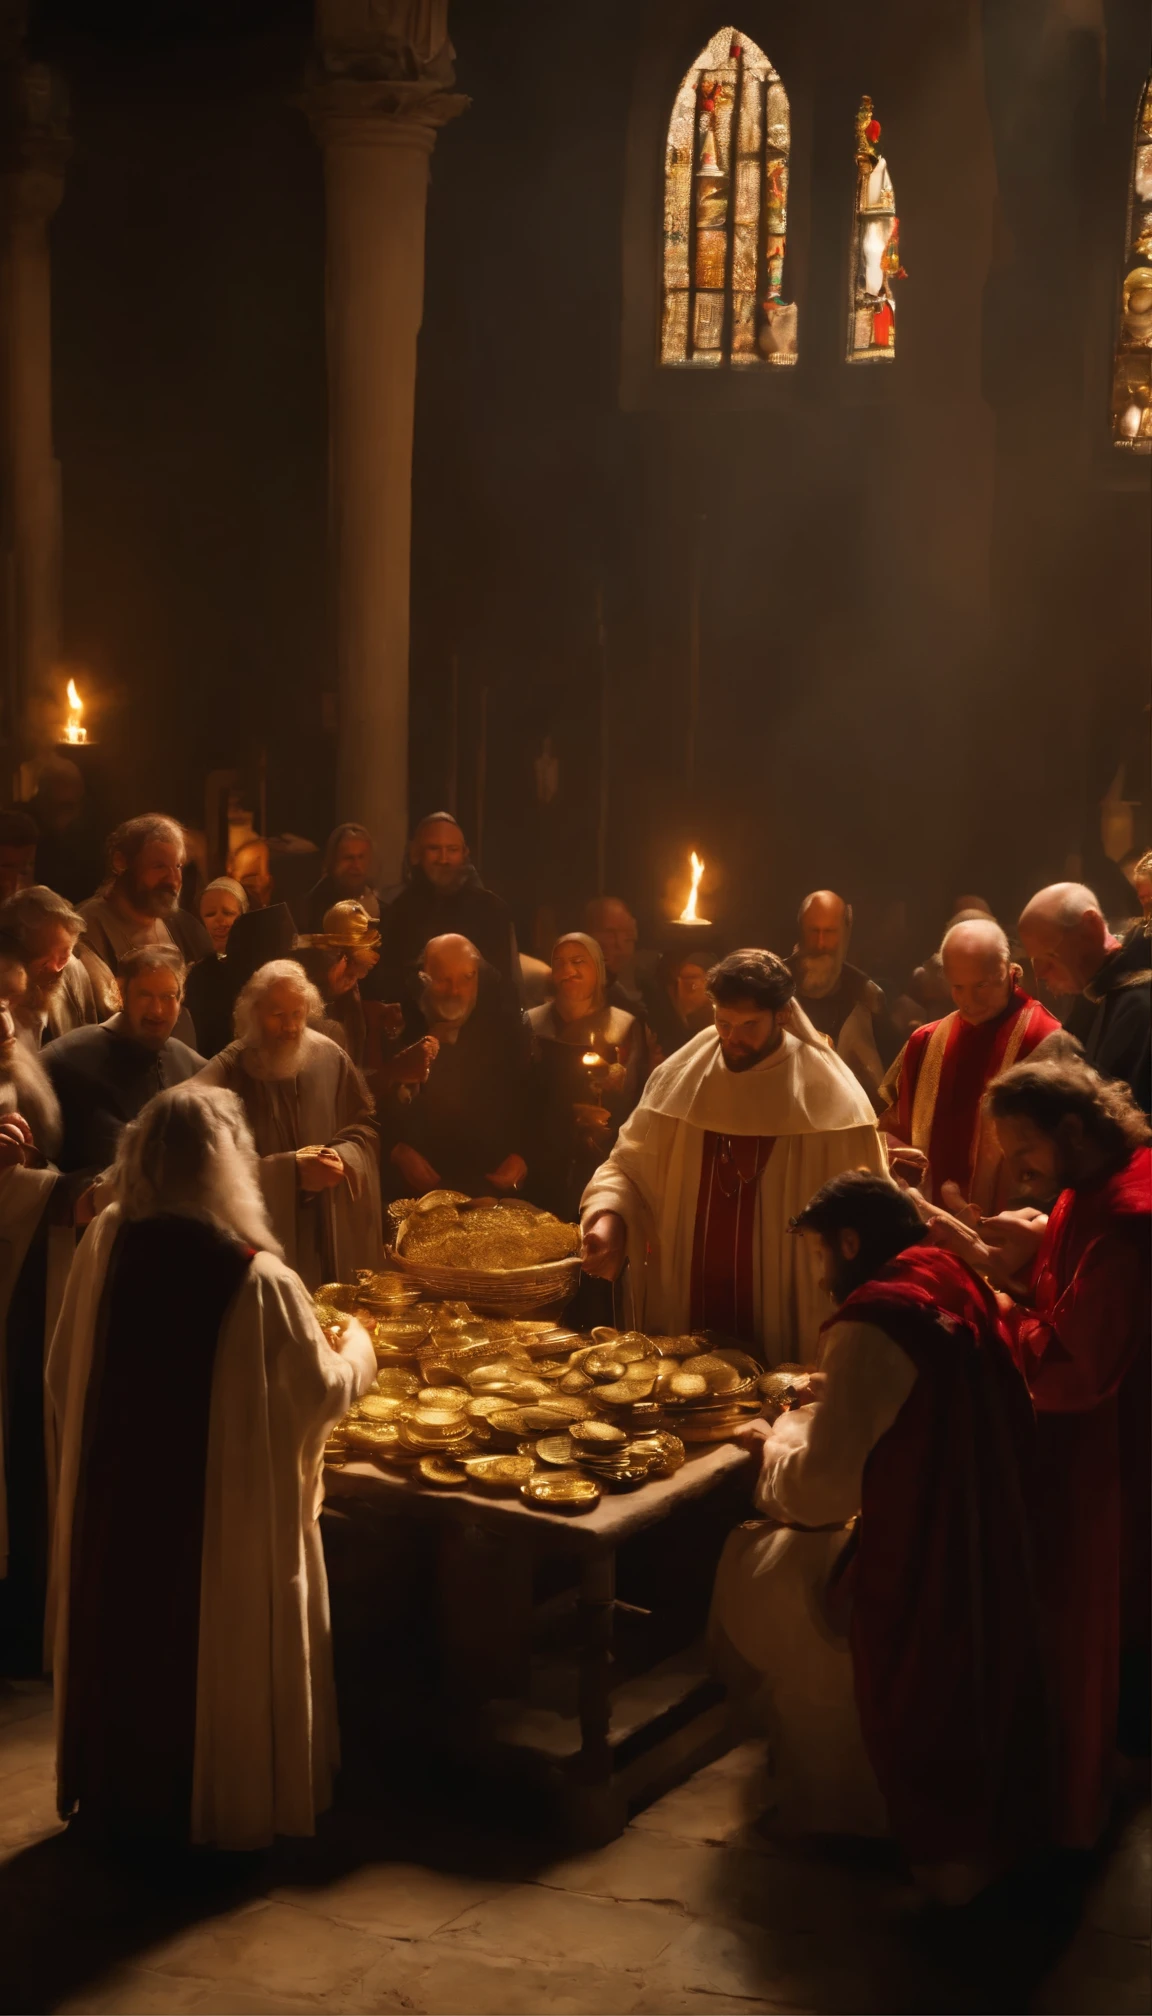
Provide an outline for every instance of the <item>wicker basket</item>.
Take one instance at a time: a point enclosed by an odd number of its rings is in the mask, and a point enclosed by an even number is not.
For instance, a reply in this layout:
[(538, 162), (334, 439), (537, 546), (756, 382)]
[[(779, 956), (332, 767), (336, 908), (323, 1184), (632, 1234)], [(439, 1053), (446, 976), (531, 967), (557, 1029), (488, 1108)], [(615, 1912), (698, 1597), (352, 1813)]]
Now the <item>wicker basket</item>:
[(544, 1308), (562, 1308), (576, 1294), (582, 1266), (578, 1256), (502, 1272), (486, 1272), (415, 1262), (390, 1249), (387, 1254), (388, 1262), (429, 1295), (442, 1299), (467, 1301), (479, 1314), (506, 1316), (526, 1315)]

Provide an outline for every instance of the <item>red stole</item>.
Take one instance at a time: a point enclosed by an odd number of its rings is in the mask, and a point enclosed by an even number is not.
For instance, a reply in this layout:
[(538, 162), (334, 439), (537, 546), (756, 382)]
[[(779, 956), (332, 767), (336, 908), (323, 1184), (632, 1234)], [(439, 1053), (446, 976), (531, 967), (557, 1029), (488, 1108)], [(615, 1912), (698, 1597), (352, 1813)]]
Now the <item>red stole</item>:
[(994, 1297), (956, 1257), (926, 1244), (909, 1248), (849, 1297), (835, 1318), (876, 1324), (916, 1365), (916, 1383), (893, 1424), (872, 1449), (865, 1464), (857, 1540), (842, 1582), (851, 1599), (850, 1643), (862, 1735), (885, 1800), (893, 1833), (912, 1862), (930, 1864), (1019, 1850), (1044, 1832), (1045, 1729), (1028, 1500), (1035, 1431), (1027, 1389), (1012, 1361)]
[(991, 1126), (983, 1123), (982, 1100), (988, 1085), (1001, 1071), (1024, 1059), (1059, 1023), (1041, 1004), (1015, 988), (1006, 1008), (989, 1022), (974, 1026), (955, 1013), (912, 1032), (902, 1058), (896, 1105), (879, 1123), (928, 1155), (932, 1198), (939, 1200), (943, 1183), (951, 1180), (985, 1212), (1002, 1207), (1000, 1155)]
[(690, 1328), (711, 1329), (747, 1343), (756, 1343), (756, 1317), (754, 1287), (754, 1246), (760, 1177), (775, 1146), (775, 1137), (736, 1136), (705, 1132), (695, 1220), (691, 1274)]
[(1015, 1316), (1017, 1354), (1033, 1391), (1038, 1430), (1036, 1554), (1058, 1741), (1056, 1789), (1058, 1838), (1069, 1847), (1092, 1845), (1106, 1816), (1116, 1732), (1120, 1645), (1147, 1646), (1149, 1630), (1149, 1215), (1152, 1210), (1152, 1152), (1145, 1146), (1107, 1180), (1080, 1192), (1063, 1191), (1052, 1209), (1034, 1280), (1034, 1307)]

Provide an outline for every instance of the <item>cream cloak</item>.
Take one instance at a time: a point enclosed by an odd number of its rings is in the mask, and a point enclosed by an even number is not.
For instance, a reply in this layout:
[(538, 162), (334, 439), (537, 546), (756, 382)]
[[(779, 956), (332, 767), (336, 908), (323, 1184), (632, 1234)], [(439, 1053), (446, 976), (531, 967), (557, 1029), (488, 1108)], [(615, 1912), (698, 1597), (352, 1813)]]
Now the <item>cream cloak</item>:
[[(259, 1253), (223, 1322), (213, 1377), (207, 1454), (192, 1811), (192, 1841), (240, 1851), (264, 1846), (277, 1834), (311, 1834), (316, 1813), (328, 1805), (339, 1751), (326, 1578), (317, 1516), (323, 1499), (322, 1452), (328, 1429), (375, 1380), (375, 1358), (366, 1334), (354, 1325), (342, 1353), (328, 1346), (299, 1278), (274, 1255)], [(56, 1422), (60, 1461), (50, 1597), (58, 1740), (62, 1732), (68, 1668), (69, 1564), (85, 1400), (101, 1291), (122, 1213), (114, 1204), (93, 1223), (78, 1250), (48, 1358), (47, 1383)]]
[[(232, 1043), (212, 1060), (193, 1082), (234, 1090), (242, 1100), (260, 1160), (261, 1183), (272, 1227), (288, 1261), (311, 1290), (330, 1280), (350, 1280), (355, 1269), (379, 1266), (383, 1247), (379, 1174), (379, 1147), (373, 1100), (364, 1082), (342, 1047), (316, 1031), (305, 1031), (303, 1064), (295, 1079), (269, 1080), (254, 1077), (246, 1067), (243, 1045)], [(299, 1185), (296, 1149), (321, 1144), (336, 1148), (345, 1164), (345, 1180), (335, 1189), (306, 1194)]]
[(830, 1311), (807, 1243), (787, 1233), (788, 1223), (831, 1176), (858, 1166), (882, 1171), (886, 1165), (872, 1107), (854, 1076), (793, 1002), (789, 1015), (794, 1029), (774, 1052), (748, 1072), (734, 1073), (725, 1065), (714, 1028), (700, 1033), (656, 1070), (607, 1160), (592, 1177), (581, 1202), (583, 1223), (602, 1210), (616, 1211), (626, 1222), (633, 1323), (654, 1333), (682, 1333), (690, 1327), (692, 1244), (705, 1132), (775, 1137), (776, 1145), (759, 1180), (753, 1257), (757, 1340), (767, 1363), (813, 1360), (820, 1326)]

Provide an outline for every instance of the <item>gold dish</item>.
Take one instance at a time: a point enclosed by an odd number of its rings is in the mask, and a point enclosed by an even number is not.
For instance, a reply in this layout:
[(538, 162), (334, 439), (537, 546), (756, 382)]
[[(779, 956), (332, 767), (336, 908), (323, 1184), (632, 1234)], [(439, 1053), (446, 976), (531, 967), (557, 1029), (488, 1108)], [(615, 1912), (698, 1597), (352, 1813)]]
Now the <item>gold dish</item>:
[(583, 1512), (594, 1510), (601, 1497), (601, 1492), (594, 1480), (576, 1472), (535, 1475), (520, 1486), (521, 1496), (529, 1503), (543, 1506), (549, 1509)]
[(465, 1458), (464, 1467), (470, 1479), (486, 1486), (507, 1489), (518, 1489), (534, 1474), (535, 1466), (532, 1458), (514, 1454)]
[(460, 1488), (466, 1486), (468, 1479), (466, 1471), (457, 1464), (448, 1462), (441, 1455), (423, 1456), (416, 1467), (423, 1482), (439, 1488)]

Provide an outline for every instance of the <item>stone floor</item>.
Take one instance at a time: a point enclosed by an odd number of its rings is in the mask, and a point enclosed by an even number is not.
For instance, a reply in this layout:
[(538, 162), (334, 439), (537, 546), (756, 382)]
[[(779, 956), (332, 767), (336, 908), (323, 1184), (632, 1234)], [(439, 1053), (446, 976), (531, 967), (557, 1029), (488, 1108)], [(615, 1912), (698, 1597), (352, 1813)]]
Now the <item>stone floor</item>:
[(619, 1840), (597, 1852), (563, 1859), (542, 1840), (486, 1833), (467, 1810), (449, 1822), (382, 1797), (380, 1813), (336, 1811), (316, 1840), (233, 1866), (128, 1869), (96, 1856), (58, 1827), (53, 1808), (50, 1708), (46, 1689), (33, 1683), (0, 1688), (0, 2010), (148, 2012), (444, 2012), (444, 2016), (693, 2012), (1091, 2012), (1121, 2016), (1150, 2009), (1148, 1948), (1152, 1829), (1147, 1806), (1135, 1807), (1093, 1865), (1050, 1869), (952, 1917), (923, 1908), (885, 1851), (785, 1852), (755, 1825), (769, 1799), (762, 1752), (745, 1744), (639, 1815)]

